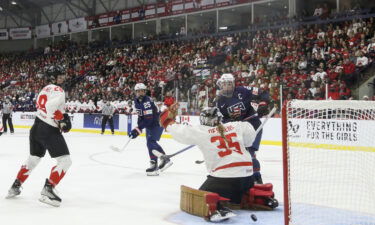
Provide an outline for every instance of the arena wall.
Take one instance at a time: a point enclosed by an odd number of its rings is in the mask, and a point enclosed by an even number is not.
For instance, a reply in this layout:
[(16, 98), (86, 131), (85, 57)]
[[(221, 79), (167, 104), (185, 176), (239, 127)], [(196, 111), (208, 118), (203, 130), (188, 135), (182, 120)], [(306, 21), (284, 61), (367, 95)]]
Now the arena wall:
[[(72, 123), (72, 132), (95, 133), (100, 133), (101, 121), (101, 114), (93, 114), (73, 113), (75, 114), (70, 114)], [(263, 138), (262, 143), (264, 145), (277, 145), (281, 146), (281, 118), (271, 118), (267, 123), (264, 128)], [(115, 127), (115, 135), (126, 135), (128, 131), (134, 128), (137, 124), (137, 115), (127, 115), (122, 114), (118, 115), (115, 115), (114, 121)], [(36, 113), (34, 112), (15, 112), (13, 115), (13, 122), (16, 128), (30, 128), (34, 121)], [(177, 121), (183, 123), (194, 125), (199, 125), (199, 116), (178, 116)], [(162, 137), (165, 138), (171, 138), (171, 135), (165, 132)], [(109, 127), (107, 126), (106, 132), (110, 133), (109, 131)], [(141, 136), (145, 136), (144, 132)]]

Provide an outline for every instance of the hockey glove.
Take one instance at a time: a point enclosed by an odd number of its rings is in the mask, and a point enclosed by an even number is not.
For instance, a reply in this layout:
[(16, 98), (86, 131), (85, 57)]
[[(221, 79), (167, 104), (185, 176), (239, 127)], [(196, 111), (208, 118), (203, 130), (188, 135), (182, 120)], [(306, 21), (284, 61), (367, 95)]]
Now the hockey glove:
[(137, 136), (143, 132), (137, 127), (135, 128), (128, 134), (129, 138), (134, 139), (137, 137), (139, 137)]
[(59, 121), (63, 119), (64, 119), (64, 115), (63, 114), (60, 110), (56, 110), (54, 113), (54, 115), (53, 119), (57, 121)]
[(59, 121), (58, 122), (60, 130), (65, 133), (69, 132), (72, 127), (71, 121), (69, 116), (66, 112), (64, 115), (63, 113), (63, 119)]
[(269, 113), (268, 104), (265, 102), (260, 102), (258, 106), (257, 112), (259, 117), (263, 117), (263, 116), (268, 114)]
[(175, 119), (177, 115), (178, 111), (179, 105), (178, 103), (175, 103), (173, 104), (161, 113), (160, 118), (160, 125), (164, 128), (165, 128), (169, 125), (175, 123)]

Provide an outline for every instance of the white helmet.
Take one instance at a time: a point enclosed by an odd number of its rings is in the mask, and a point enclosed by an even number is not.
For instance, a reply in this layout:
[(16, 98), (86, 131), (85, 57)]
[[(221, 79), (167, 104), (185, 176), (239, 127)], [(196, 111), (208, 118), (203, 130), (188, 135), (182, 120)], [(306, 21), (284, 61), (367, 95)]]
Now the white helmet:
[(234, 88), (234, 84), (235, 80), (233, 75), (230, 73), (226, 73), (222, 75), (217, 82), (217, 84), (220, 90), (220, 95), (226, 96), (228, 97), (232, 96)]
[(213, 107), (207, 107), (203, 109), (200, 114), (200, 125), (213, 126), (211, 127), (216, 126), (220, 124), (222, 118), (221, 114), (218, 109), (219, 108)]
[(136, 84), (134, 89), (136, 90), (134, 91), (141, 90), (145, 90), (148, 88), (142, 83), (138, 83)]
[(217, 83), (219, 85), (220, 82), (229, 81), (235, 82), (234, 81), (234, 76), (230, 73), (224, 73), (219, 79)]

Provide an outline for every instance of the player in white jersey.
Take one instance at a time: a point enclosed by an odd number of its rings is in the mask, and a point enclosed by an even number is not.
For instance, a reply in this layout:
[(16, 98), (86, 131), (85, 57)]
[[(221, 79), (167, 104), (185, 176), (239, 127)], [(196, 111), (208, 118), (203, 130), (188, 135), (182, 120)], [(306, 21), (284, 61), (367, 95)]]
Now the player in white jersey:
[(94, 102), (90, 99), (88, 103), (88, 112), (90, 113), (94, 113), (96, 109)]
[[(45, 155), (47, 148), (51, 158), (56, 159), (57, 163), (51, 170), (50, 177), (46, 180), (44, 188), (42, 189), (40, 201), (57, 207), (61, 204), (61, 199), (54, 191), (55, 186), (59, 183), (66, 173), (71, 164), (70, 154), (64, 138), (60, 132), (69, 132), (71, 125), (70, 119), (68, 114), (64, 113), (65, 103), (65, 93), (62, 88), (53, 84), (50, 84), (43, 88), (39, 94), (37, 100), (37, 112), (35, 121), (31, 129), (29, 138), (30, 142), (30, 155), (19, 171), (16, 179), (8, 192), (7, 198), (13, 198), (21, 193), (20, 188), (35, 167), (37, 166), (41, 159)], [(58, 84), (62, 83), (62, 77), (58, 76), (56, 83)]]
[(160, 115), (160, 123), (172, 136), (177, 141), (186, 144), (192, 144), (197, 145), (202, 152), (205, 160), (208, 173), (207, 179), (198, 190), (181, 185), (181, 201), (180, 205), (182, 210), (197, 216), (202, 216), (211, 221), (219, 221), (227, 219), (235, 215), (229, 209), (222, 206), (222, 201), (229, 201), (229, 205), (233, 208), (239, 209), (272, 210), (278, 206), (278, 201), (274, 198), (273, 185), (269, 183), (265, 184), (254, 184), (253, 165), (250, 153), (245, 148), (251, 145), (256, 137), (256, 131), (251, 123), (238, 121), (221, 124), (221, 115), (218, 108), (207, 108), (203, 110), (200, 116), (201, 125), (196, 126), (192, 126), (184, 124), (176, 124), (174, 120), (177, 114), (178, 104), (174, 104)]
[(202, 152), (206, 163), (207, 170), (209, 174), (207, 179), (200, 189), (217, 193), (221, 196), (229, 198), (232, 202), (240, 204), (242, 193), (250, 188), (252, 185), (250, 178), (253, 174), (252, 159), (250, 153), (245, 148), (252, 145), (255, 135), (255, 131), (252, 125), (246, 122), (231, 122), (224, 124), (220, 123), (221, 118), (217, 113), (217, 108), (207, 108), (202, 111), (200, 118), (201, 125), (193, 126), (173, 123), (165, 129), (172, 135), (173, 139), (181, 143), (191, 145), (197, 145)]
[[(172, 136), (177, 141), (184, 144), (193, 145), (197, 145), (203, 154), (207, 169), (209, 174), (206, 180), (201, 186), (199, 190), (207, 191), (219, 194), (222, 197), (228, 198), (231, 203), (240, 204), (243, 196), (254, 184), (252, 177), (253, 173), (252, 158), (246, 147), (251, 146), (255, 138), (255, 131), (252, 125), (247, 122), (231, 122), (224, 124), (221, 123), (221, 117), (218, 113), (218, 108), (207, 108), (202, 111), (200, 118), (201, 125), (195, 126), (174, 123), (174, 116), (168, 118), (168, 113), (161, 114), (161, 123)], [(212, 221), (219, 221), (235, 215), (231, 211), (218, 205), (218, 210), (220, 213), (213, 214), (209, 219)]]

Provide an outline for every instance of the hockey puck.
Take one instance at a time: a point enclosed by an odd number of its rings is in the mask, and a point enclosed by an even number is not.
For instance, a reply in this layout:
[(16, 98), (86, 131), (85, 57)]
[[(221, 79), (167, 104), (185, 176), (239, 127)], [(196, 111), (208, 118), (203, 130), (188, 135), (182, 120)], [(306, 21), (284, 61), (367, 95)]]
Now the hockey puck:
[(257, 221), (257, 218), (255, 214), (251, 214), (251, 218), (254, 222)]

